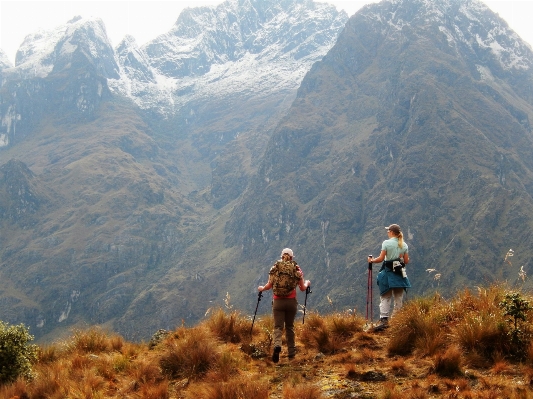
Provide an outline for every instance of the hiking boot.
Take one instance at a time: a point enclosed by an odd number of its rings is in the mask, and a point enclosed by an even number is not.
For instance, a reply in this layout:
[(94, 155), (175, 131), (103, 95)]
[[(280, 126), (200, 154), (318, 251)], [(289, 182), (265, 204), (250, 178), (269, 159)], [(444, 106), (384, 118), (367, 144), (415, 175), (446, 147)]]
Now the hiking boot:
[(381, 318), (379, 323), (373, 329), (373, 331), (382, 331), (388, 328), (389, 327), (388, 322), (388, 318), (384, 317), (385, 318)]
[(274, 363), (278, 363), (279, 361), (279, 355), (281, 351), (281, 347), (279, 346), (275, 346), (273, 352), (272, 356), (272, 360)]

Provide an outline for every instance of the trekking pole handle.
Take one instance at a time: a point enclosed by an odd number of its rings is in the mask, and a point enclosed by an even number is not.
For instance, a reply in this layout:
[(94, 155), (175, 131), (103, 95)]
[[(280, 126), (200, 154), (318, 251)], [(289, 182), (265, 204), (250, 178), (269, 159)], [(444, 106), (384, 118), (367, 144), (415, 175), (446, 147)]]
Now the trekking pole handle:
[(308, 294), (312, 293), (310, 285), (308, 285), (305, 292), (306, 292), (305, 300), (304, 305), (304, 310), (303, 315), (302, 324), (304, 324), (305, 320), (306, 309), (307, 299)]
[[(368, 269), (371, 270), (372, 268), (372, 262), (369, 262), (368, 265)], [(373, 255), (370, 255), (367, 257), (372, 258), (373, 258)]]
[(255, 310), (256, 314), (258, 309), (259, 303), (261, 300), (263, 293), (264, 292), (260, 291), (258, 293), (258, 299), (256, 307), (256, 312)]

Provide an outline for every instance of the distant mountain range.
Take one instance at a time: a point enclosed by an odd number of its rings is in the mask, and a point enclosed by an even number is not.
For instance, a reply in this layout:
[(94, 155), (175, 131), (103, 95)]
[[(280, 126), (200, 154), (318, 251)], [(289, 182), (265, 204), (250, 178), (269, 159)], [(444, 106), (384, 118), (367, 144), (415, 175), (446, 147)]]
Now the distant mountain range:
[[(230, 0), (218, 6), (184, 10), (172, 30), (140, 48), (130, 36), (112, 49), (101, 20), (76, 18), (55, 30), (28, 35), (18, 52), (14, 68), (0, 53), (0, 166), (0, 319), (13, 323), (24, 322), (39, 339), (48, 340), (75, 325), (102, 324), (134, 339), (147, 339), (155, 330), (201, 319), (209, 307), (229, 305), (246, 312), (252, 308), (257, 285), (266, 282), (268, 269), (283, 247), (291, 247), (314, 288), (309, 304), (314, 310), (355, 308), (362, 311), (366, 297), (366, 255), (379, 253), (385, 226), (397, 222), (403, 227), (413, 260), (408, 269), (415, 295), (477, 286), (496, 280), (529, 286), (517, 276), (521, 266), (528, 273), (533, 209), (533, 137), (529, 120), (533, 115), (533, 51), (503, 21), (477, 0), (395, 0), (367, 5), (351, 18), (326, 4), (303, 0)], [(510, 247), (514, 256), (503, 261)]]

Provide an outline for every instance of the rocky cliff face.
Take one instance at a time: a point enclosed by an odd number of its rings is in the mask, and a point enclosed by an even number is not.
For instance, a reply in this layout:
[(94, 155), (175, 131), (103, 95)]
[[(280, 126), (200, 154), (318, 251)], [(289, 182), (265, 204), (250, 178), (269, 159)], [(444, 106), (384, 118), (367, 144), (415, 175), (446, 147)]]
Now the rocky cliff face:
[(26, 137), (38, 131), (41, 121), (50, 115), (60, 115), (67, 120), (77, 121), (93, 119), (96, 110), (104, 99), (109, 99), (109, 91), (106, 78), (116, 76), (118, 68), (114, 60), (114, 53), (105, 33), (105, 29), (101, 20), (87, 20), (75, 18), (52, 32), (41, 31), (27, 36), (16, 55), (16, 67), (3, 69), (0, 109), (2, 121), (0, 129), (1, 145), (5, 147), (24, 141)]
[(177, 150), (176, 158), (196, 158), (210, 168), (182, 166), (187, 168), (192, 187), (202, 190), (209, 186), (216, 207), (221, 208), (239, 196), (247, 186), (251, 174), (255, 172), (259, 158), (272, 130), (293, 100), (300, 82), (313, 63), (321, 59), (334, 43), (348, 16), (329, 5), (309, 1), (225, 1), (218, 6), (189, 9), (183, 12), (172, 29), (141, 48), (130, 41), (120, 45), (122, 71), (120, 79), (108, 81), (114, 91), (129, 97), (140, 107), (149, 111), (154, 128), (179, 137), (184, 143)]
[[(347, 18), (345, 12), (337, 12), (333, 6), (308, 0), (269, 1), (244, 0), (240, 1), (226, 1), (215, 7), (198, 7), (184, 10), (171, 30), (138, 49), (131, 41), (120, 43), (121, 58), (128, 64), (121, 64), (124, 72), (120, 78), (109, 83), (118, 91), (129, 96), (142, 108), (151, 108), (165, 115), (172, 114), (190, 102), (208, 98), (222, 100), (239, 92), (248, 98), (259, 96), (265, 97), (274, 92), (293, 90), (297, 88), (301, 79), (312, 63), (320, 59), (334, 43)], [(139, 68), (140, 76), (145, 76), (149, 68), (155, 79), (133, 78), (135, 68)], [(139, 60), (132, 64), (131, 59)], [(189, 120), (195, 119), (190, 114)]]
[[(532, 225), (533, 137), (530, 124), (533, 108), (530, 89), (533, 82), (531, 49), (498, 18), (480, 2), (448, 1), (436, 2), (414, 1), (388, 1), (366, 7), (350, 19), (334, 47), (304, 78), (295, 101), (284, 121), (278, 125), (265, 152), (259, 171), (226, 225), (226, 245), (241, 249), (244, 257), (264, 256), (273, 260), (282, 246), (291, 246), (315, 283), (315, 290), (328, 294), (337, 305), (362, 307), (366, 292), (366, 254), (379, 254), (381, 241), (386, 239), (383, 226), (399, 222), (410, 246), (412, 262), (408, 269), (417, 295), (438, 287), (463, 287), (503, 278), (518, 282), (518, 269), (503, 267), (503, 259), (509, 247), (522, 255), (517, 265), (528, 265), (529, 236), (522, 233)], [(319, 305), (323, 308), (330, 306), (324, 294)]]
[[(206, 270), (198, 270), (200, 255), (184, 257), (185, 249), (202, 240), (224, 212), (224, 207), (241, 194), (254, 172), (271, 130), (288, 108), (307, 69), (330, 49), (348, 16), (329, 6), (308, 1), (270, 1), (227, 2), (217, 6), (185, 11), (172, 31), (141, 48), (128, 36), (114, 49), (110, 46), (103, 23), (97, 19), (75, 18), (54, 30), (37, 32), (28, 36), (18, 52), (16, 66), (2, 66), (0, 144), (0, 165), (16, 158), (18, 168), (30, 174), (7, 173), (11, 181), (18, 175), (31, 195), (19, 204), (9, 185), (0, 185), (1, 231), (2, 254), (0, 296), (13, 306), (3, 308), (0, 318), (29, 325), (33, 334), (43, 339), (76, 323), (102, 323), (113, 326), (131, 338), (149, 337), (154, 327), (172, 328), (178, 319), (197, 320), (205, 311), (205, 299), (215, 300), (221, 291), (214, 289), (200, 300), (195, 289), (208, 281)], [(181, 280), (169, 290), (160, 290), (156, 283), (170, 271)], [(21, 212), (32, 217), (12, 219)], [(203, 265), (208, 270), (219, 269), (213, 265)], [(208, 252), (214, 248), (207, 242)]]

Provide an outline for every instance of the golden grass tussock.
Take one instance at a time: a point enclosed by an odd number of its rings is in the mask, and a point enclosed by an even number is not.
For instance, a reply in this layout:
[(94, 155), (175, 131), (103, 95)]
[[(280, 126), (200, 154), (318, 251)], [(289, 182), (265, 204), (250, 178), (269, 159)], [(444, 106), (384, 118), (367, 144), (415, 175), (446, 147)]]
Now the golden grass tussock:
[(221, 307), (211, 311), (211, 315), (205, 324), (211, 332), (224, 342), (239, 343), (250, 338), (251, 322), (247, 320), (236, 311), (232, 311), (229, 315)]
[(297, 350), (296, 360), (289, 360), (285, 354), (276, 365), (270, 360), (273, 324), (271, 315), (256, 318), (252, 337), (250, 319), (232, 310), (215, 309), (204, 321), (193, 327), (179, 327), (164, 334), (156, 345), (128, 342), (116, 334), (109, 334), (98, 328), (74, 331), (68, 340), (39, 348), (32, 379), (19, 378), (12, 383), (0, 386), (0, 398), (13, 399), (100, 398), (165, 399), (320, 398), (340, 398), (483, 399), (488, 398), (533, 399), (533, 337), (529, 331), (533, 316), (528, 310), (523, 312), (505, 299), (512, 298), (517, 303), (530, 302), (531, 298), (499, 286), (484, 289), (466, 290), (447, 300), (437, 294), (411, 300), (391, 319), (389, 329), (380, 332), (362, 331), (366, 321), (358, 314), (339, 312), (323, 315), (313, 312), (306, 314), (305, 324), (296, 324)]
[(309, 384), (301, 384), (293, 385), (289, 384), (283, 388), (283, 399), (320, 399), (325, 398), (320, 388), (315, 385)]
[(160, 367), (154, 360), (149, 357), (142, 357), (134, 361), (128, 373), (135, 382), (140, 385), (147, 384), (151, 384), (163, 380), (164, 376)]
[(317, 349), (321, 352), (327, 354), (334, 354), (345, 348), (347, 342), (357, 333), (362, 332), (365, 321), (363, 317), (357, 314), (343, 313), (335, 313), (325, 316), (321, 316), (315, 313), (310, 313), (306, 320), (306, 322), (299, 330), (300, 341), (307, 347)]
[(389, 366), (392, 374), (396, 376), (406, 376), (409, 370), (408, 366), (407, 365), (405, 359), (401, 358), (391, 360)]
[(67, 383), (72, 384), (72, 380), (70, 379), (67, 371), (64, 366), (51, 366), (53, 367), (48, 367), (37, 374), (32, 383), (27, 385), (25, 394), (31, 398), (59, 398), (62, 394), (63, 388)]
[(456, 346), (450, 346), (443, 354), (439, 353), (435, 356), (434, 361), (434, 372), (438, 374), (443, 377), (447, 377), (462, 376), (462, 352), (460, 348)]
[(98, 328), (94, 327), (87, 330), (75, 330), (71, 341), (67, 347), (72, 351), (77, 351), (81, 353), (91, 353), (96, 354), (102, 352), (116, 350), (120, 350), (124, 342), (123, 338), (116, 335), (110, 335)]
[(170, 393), (169, 384), (167, 380), (162, 381), (156, 382), (152, 384), (147, 384), (142, 386), (139, 390), (138, 397), (144, 399), (170, 399)]
[(206, 383), (200, 384), (189, 390), (186, 395), (186, 399), (194, 399), (198, 398), (211, 399), (239, 399), (244, 398), (265, 399), (269, 399), (269, 389), (267, 381), (249, 380), (246, 379), (242, 380), (233, 380), (228, 382)]
[(362, 364), (369, 363), (373, 363), (379, 356), (378, 352), (375, 349), (364, 347), (354, 353), (353, 356), (355, 363)]
[(197, 378), (205, 374), (215, 366), (219, 359), (220, 355), (219, 348), (216, 341), (204, 328), (197, 327), (191, 329), (181, 337), (177, 339), (166, 339), (164, 350), (160, 357), (159, 364), (164, 373), (171, 378)]
[(229, 350), (227, 351), (222, 351), (220, 355), (217, 359), (210, 376), (209, 376), (212, 381), (228, 381), (233, 377), (238, 375), (240, 371), (246, 369), (246, 365), (241, 352), (234, 352)]
[(406, 397), (405, 392), (404, 394), (399, 386), (392, 382), (385, 382), (382, 386), (382, 388), (378, 398), (383, 399), (402, 399)]
[(445, 342), (444, 337), (445, 331), (442, 326), (445, 324), (447, 311), (445, 303), (440, 296), (436, 295), (429, 298), (418, 298), (407, 303), (401, 311), (391, 321), (391, 333), (392, 337), (389, 343), (388, 350), (390, 355), (404, 355), (411, 354), (416, 349), (419, 355), (430, 355), (443, 347)]
[(51, 363), (57, 361), (61, 356), (61, 352), (59, 348), (55, 345), (46, 345), (44, 346), (39, 348), (38, 355), (38, 362), (44, 364)]
[(495, 286), (487, 289), (480, 289), (477, 296), (467, 289), (450, 301), (445, 301), (437, 294), (432, 297), (415, 299), (406, 304), (400, 313), (391, 320), (391, 338), (388, 345), (388, 351), (390, 355), (404, 355), (415, 354), (419, 356), (431, 356), (441, 352), (446, 348), (453, 345), (460, 347), (467, 358), (469, 364), (480, 365), (487, 362), (494, 362), (497, 358), (499, 353), (508, 353), (512, 350), (517, 351), (509, 337), (512, 326), (504, 316), (501, 306), (501, 302), (504, 297), (504, 286)]
[(500, 352), (505, 349), (506, 334), (505, 323), (502, 318), (492, 312), (477, 312), (464, 315), (462, 320), (458, 322), (453, 330), (453, 337), (458, 344), (467, 351), (474, 351), (480, 353), (483, 357), (491, 358), (495, 353)]

